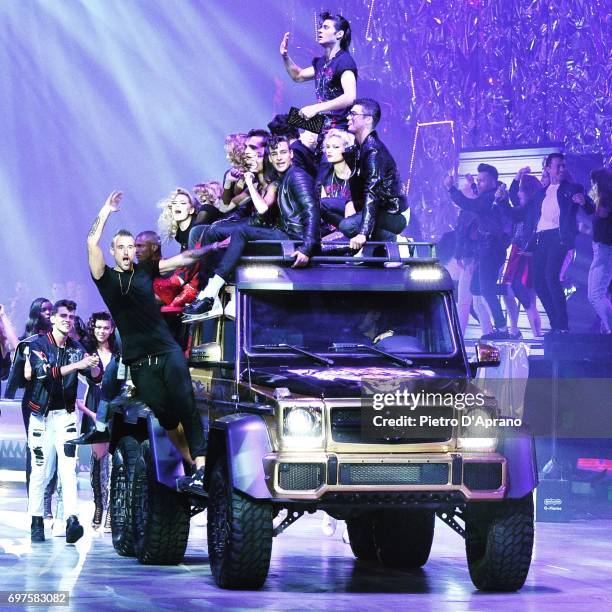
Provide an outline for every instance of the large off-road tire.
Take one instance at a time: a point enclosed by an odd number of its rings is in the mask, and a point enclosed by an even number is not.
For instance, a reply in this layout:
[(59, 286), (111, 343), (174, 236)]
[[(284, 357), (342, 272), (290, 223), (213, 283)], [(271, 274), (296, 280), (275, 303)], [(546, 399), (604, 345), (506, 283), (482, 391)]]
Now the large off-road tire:
[(226, 459), (222, 456), (213, 467), (209, 492), (208, 519), (207, 527), (209, 560), (213, 576), (218, 586), (231, 589), (257, 589), (263, 585), (268, 575), (271, 553), (273, 533), (272, 509), (270, 503), (254, 501), (232, 489), (227, 474)]
[(466, 548), (468, 567), (473, 584), (480, 590), (491, 591), (516, 591), (522, 587), (526, 579), (531, 561), (534, 537), (534, 520), (533, 497), (531, 493), (520, 499), (508, 499), (501, 502), (477, 503), (470, 504), (466, 511)]
[(377, 554), (374, 539), (374, 513), (370, 512), (360, 516), (346, 520), (348, 535), (351, 548), (354, 555), (357, 559), (368, 561), (377, 559)]
[(385, 566), (395, 568), (415, 569), (423, 566), (428, 560), (433, 540), (435, 521), (435, 515), (433, 511), (414, 509), (402, 509), (398, 510), (384, 510), (375, 514), (374, 527), (374, 543), (379, 561)]
[(113, 546), (118, 554), (122, 556), (134, 556), (134, 552), (131, 506), (131, 498), (134, 473), (139, 451), (139, 442), (131, 436), (125, 436), (120, 439), (112, 457), (112, 463), (110, 493), (110, 499), (108, 511), (111, 517), (111, 529)]
[(157, 482), (155, 467), (149, 441), (145, 440), (141, 445), (134, 476), (132, 495), (132, 511), (134, 546), (137, 559), (141, 564), (176, 565), (182, 561), (188, 541), (190, 523), (189, 502), (187, 496)]

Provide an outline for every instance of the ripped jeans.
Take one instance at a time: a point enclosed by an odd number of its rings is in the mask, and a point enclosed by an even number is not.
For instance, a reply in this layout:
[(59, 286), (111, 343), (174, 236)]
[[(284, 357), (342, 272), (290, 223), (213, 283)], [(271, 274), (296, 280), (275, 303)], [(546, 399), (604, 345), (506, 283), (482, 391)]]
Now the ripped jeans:
[(65, 519), (77, 512), (76, 446), (70, 445), (65, 449), (65, 442), (77, 436), (76, 411), (69, 413), (65, 410), (52, 411), (45, 417), (34, 413), (30, 416), (28, 436), (28, 444), (31, 455), (31, 466), (28, 512), (31, 516), (44, 516), (44, 491), (53, 473), (49, 469), (48, 463), (53, 462), (55, 453), (57, 453), (58, 471), (58, 477), (61, 485)]

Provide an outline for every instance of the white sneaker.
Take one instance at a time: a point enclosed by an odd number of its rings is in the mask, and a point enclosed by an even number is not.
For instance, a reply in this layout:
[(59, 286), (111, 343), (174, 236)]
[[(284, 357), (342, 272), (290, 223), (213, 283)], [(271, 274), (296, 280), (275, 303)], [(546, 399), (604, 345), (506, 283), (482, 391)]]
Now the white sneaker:
[(233, 293), (230, 300), (225, 307), (224, 312), (225, 316), (233, 320), (237, 319), (236, 318), (236, 303), (235, 296)]
[(325, 513), (323, 517), (322, 524), (322, 528), (323, 534), (329, 537), (333, 536), (336, 530), (337, 526), (337, 519), (334, 518)]
[(66, 537), (66, 521), (63, 519), (57, 518), (53, 520), (52, 529), (52, 537)]
[(350, 540), (348, 532), (346, 525), (345, 526), (342, 535), (342, 539), (345, 544), (350, 544)]
[(207, 509), (206, 509), (194, 516), (192, 520), (192, 524), (196, 526), (203, 527), (207, 526)]

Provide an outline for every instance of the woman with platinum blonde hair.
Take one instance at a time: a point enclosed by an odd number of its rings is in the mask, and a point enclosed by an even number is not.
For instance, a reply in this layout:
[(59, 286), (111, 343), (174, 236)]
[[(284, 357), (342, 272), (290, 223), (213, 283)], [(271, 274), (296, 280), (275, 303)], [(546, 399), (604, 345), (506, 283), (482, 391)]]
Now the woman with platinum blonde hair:
[(327, 132), (323, 141), (323, 150), (325, 154), (326, 162), (322, 162), (318, 173), (316, 192), (320, 198), (321, 214), (322, 219), (333, 229), (337, 228), (342, 219), (355, 214), (355, 209), (353, 204), (350, 190), (349, 181), (353, 171), (355, 138), (352, 134), (338, 129), (332, 129)]
[(198, 203), (186, 189), (177, 188), (157, 205), (162, 211), (158, 219), (158, 232), (163, 243), (168, 242), (173, 238), (180, 244), (181, 252), (187, 249), (188, 245), (189, 232), (193, 227), (206, 223), (207, 212), (201, 210)]

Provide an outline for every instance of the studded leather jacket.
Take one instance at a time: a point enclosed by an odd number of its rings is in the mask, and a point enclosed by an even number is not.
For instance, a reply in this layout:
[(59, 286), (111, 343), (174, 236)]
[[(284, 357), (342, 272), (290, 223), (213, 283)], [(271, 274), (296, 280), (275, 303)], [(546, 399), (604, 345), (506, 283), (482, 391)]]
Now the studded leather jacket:
[(394, 160), (384, 143), (380, 140), (376, 131), (372, 131), (364, 140), (357, 152), (356, 169), (350, 180), (350, 186), (354, 204), (357, 211), (363, 210), (363, 220), (361, 229), (359, 233), (369, 238), (374, 230), (377, 210), (382, 209), (391, 214), (399, 214), (407, 209), (406, 201), (401, 192), (401, 183), (396, 164)]
[(280, 228), (295, 240), (302, 240), (303, 244), (298, 250), (309, 257), (320, 241), (320, 213), (318, 203), (314, 193), (314, 185), (312, 177), (303, 170), (292, 165), (282, 176), (278, 185), (277, 202), (280, 215), (279, 224)]

